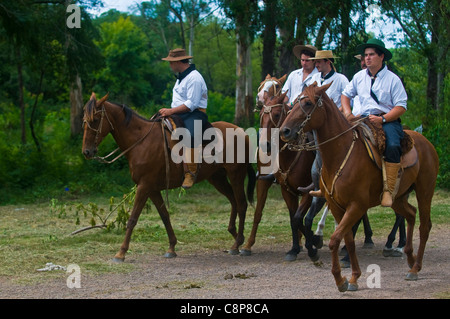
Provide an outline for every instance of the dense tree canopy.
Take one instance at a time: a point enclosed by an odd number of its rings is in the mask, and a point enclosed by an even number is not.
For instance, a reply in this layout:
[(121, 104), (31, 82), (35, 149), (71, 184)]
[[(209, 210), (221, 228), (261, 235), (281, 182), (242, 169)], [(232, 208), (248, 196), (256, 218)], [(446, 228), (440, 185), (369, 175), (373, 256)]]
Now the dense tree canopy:
[[(54, 188), (66, 186), (79, 192), (90, 190), (80, 177), (95, 170), (107, 175), (126, 167), (126, 163), (120, 161), (112, 168), (83, 160), (80, 153), (80, 142), (82, 107), (93, 90), (100, 95), (109, 93), (112, 100), (129, 105), (145, 116), (151, 116), (161, 107), (170, 104), (174, 78), (168, 64), (161, 60), (171, 48), (184, 47), (195, 55), (193, 61), (206, 80), (209, 90), (208, 113), (211, 121), (224, 120), (246, 127), (258, 124), (252, 111), (256, 89), (267, 73), (278, 76), (288, 73), (300, 66), (291, 49), (298, 44), (312, 44), (321, 49), (332, 49), (340, 58), (337, 64), (338, 70), (350, 79), (359, 68), (354, 56), (356, 46), (374, 35), (365, 28), (371, 8), (377, 7), (389, 22), (396, 22), (404, 38), (395, 39), (394, 59), (388, 65), (402, 78), (409, 97), (408, 108), (403, 123), (414, 129), (422, 124), (423, 132), (437, 148), (441, 161), (439, 186), (450, 188), (449, 137), (449, 64), (450, 4), (440, 0), (364, 1), (360, 0), (322, 1), (320, 6), (314, 1), (274, 0), (252, 1), (196, 0), (154, 0), (143, 2), (127, 13), (111, 10), (98, 16), (87, 13), (102, 4), (99, 0), (70, 1), (66, 0), (5, 0), (0, 3), (0, 149), (0, 186), (18, 190), (31, 189), (38, 184), (47, 183)], [(71, 3), (80, 8), (80, 28), (69, 27), (67, 20), (75, 18), (66, 10)], [(382, 36), (385, 41), (395, 38), (385, 32)], [(115, 147), (110, 139), (105, 142), (105, 148)], [(0, 195), (0, 202), (11, 199), (6, 195)], [(116, 179), (119, 184), (125, 173)]]

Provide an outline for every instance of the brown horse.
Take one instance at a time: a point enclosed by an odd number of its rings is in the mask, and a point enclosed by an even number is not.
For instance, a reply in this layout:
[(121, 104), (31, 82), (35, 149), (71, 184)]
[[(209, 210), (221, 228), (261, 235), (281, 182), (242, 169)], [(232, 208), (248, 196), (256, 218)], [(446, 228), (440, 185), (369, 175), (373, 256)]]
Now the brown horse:
[[(120, 250), (114, 257), (114, 261), (123, 261), (129, 246), (132, 231), (148, 198), (152, 200), (165, 226), (169, 239), (169, 248), (164, 257), (176, 257), (175, 248), (177, 240), (172, 227), (167, 209), (161, 194), (162, 190), (180, 187), (184, 176), (183, 163), (177, 163), (170, 159), (168, 146), (171, 140), (169, 133), (164, 128), (161, 120), (148, 120), (143, 118), (126, 106), (108, 102), (106, 96), (99, 100), (93, 94), (85, 106), (84, 120), (85, 124), (82, 151), (87, 159), (93, 158), (97, 152), (97, 148), (106, 135), (111, 133), (116, 142), (128, 161), (132, 179), (137, 185), (135, 201), (127, 226), (125, 238)], [(210, 163), (202, 162), (197, 178), (197, 182), (207, 180), (221, 193), (227, 197), (231, 204), (231, 214), (228, 229), (235, 240), (229, 252), (236, 255), (239, 251), (239, 247), (244, 241), (244, 225), (247, 207), (244, 185), (245, 178), (248, 174), (247, 193), (248, 198), (251, 203), (256, 182), (256, 176), (249, 159), (250, 146), (248, 137), (243, 130), (232, 124), (224, 122), (214, 122), (212, 126), (222, 132), (223, 142), (226, 147), (221, 150), (216, 150), (217, 154), (223, 151), (223, 163), (214, 162)], [(238, 151), (245, 152), (245, 160), (237, 160), (238, 155), (237, 144), (226, 142), (226, 129), (233, 130), (234, 134), (233, 138), (241, 141), (245, 140), (245, 148)], [(226, 152), (234, 151), (234, 158), (226, 158)], [(239, 226), (236, 232), (236, 219), (239, 215)]]
[[(279, 145), (276, 150), (273, 147), (271, 129), (278, 131), (280, 127), (287, 115), (289, 108), (287, 104), (283, 103), (286, 93), (279, 95), (270, 97), (265, 101), (266, 105), (261, 105), (260, 114), (260, 128), (266, 129), (260, 134), (259, 145), (258, 167), (261, 177), (261, 168), (266, 167), (261, 161), (261, 148), (264, 148), (269, 155), (272, 152), (279, 151), (278, 164), (272, 162), (274, 175), (280, 185), (282, 195), (289, 210), (292, 235), (292, 247), (285, 256), (285, 260), (291, 261), (295, 260), (301, 249), (301, 233), (298, 228), (303, 224), (299, 216), (308, 210), (311, 204), (312, 198), (308, 193), (302, 196), (299, 206), (299, 198), (302, 194), (296, 189), (299, 187), (306, 187), (312, 182), (311, 175), (311, 167), (315, 157), (313, 153), (305, 151), (297, 152), (284, 148), (285, 143), (277, 137), (275, 142)], [(251, 255), (251, 248), (255, 242), (256, 234), (269, 189), (273, 182), (273, 179), (259, 178), (257, 182), (257, 201), (252, 230), (247, 242), (241, 250), (241, 254), (246, 255)], [(296, 214), (298, 208), (300, 214)]]
[[(361, 138), (362, 134), (359, 128), (349, 123), (325, 93), (329, 85), (319, 87), (309, 86), (297, 100), (294, 107), (282, 126), (280, 134), (285, 141), (293, 142), (306, 131), (315, 130), (317, 134), (317, 141), (323, 161), (320, 187), (336, 220), (340, 223), (330, 239), (329, 247), (332, 253), (332, 271), (339, 291), (352, 290), (357, 290), (357, 280), (361, 274), (356, 255), (354, 242), (351, 230), (356, 221), (360, 219), (369, 208), (380, 204), (380, 198), (383, 188), (382, 172), (370, 158)], [(415, 148), (417, 152), (417, 162), (404, 170), (396, 197), (392, 206), (395, 212), (405, 217), (407, 224), (407, 241), (404, 250), (407, 256), (408, 263), (411, 268), (407, 276), (407, 280), (416, 280), (421, 269), (424, 252), (431, 227), (430, 210), (438, 171), (439, 161), (437, 154), (432, 144), (419, 133), (412, 131), (405, 131), (413, 139)], [(350, 256), (352, 272), (352, 277), (349, 282), (342, 276), (338, 258), (338, 247), (343, 238)], [(417, 209), (408, 203), (408, 195), (415, 189), (419, 209), (420, 227), (420, 240), (416, 257), (413, 253), (412, 239)]]

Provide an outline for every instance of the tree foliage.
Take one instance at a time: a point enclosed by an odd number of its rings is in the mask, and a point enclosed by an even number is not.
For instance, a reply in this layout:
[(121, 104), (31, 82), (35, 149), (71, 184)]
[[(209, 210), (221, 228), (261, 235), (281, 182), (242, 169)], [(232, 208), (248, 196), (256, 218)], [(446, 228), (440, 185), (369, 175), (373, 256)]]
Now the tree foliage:
[[(450, 77), (448, 73), (449, 23), (449, 3), (441, 0), (403, 1), (347, 0), (318, 2), (306, 0), (299, 5), (295, 0), (234, 1), (179, 0), (147, 1), (137, 5), (132, 14), (111, 10), (98, 16), (90, 15), (88, 10), (102, 4), (97, 0), (69, 1), (3, 0), (0, 4), (0, 141), (0, 203), (10, 202), (23, 196), (31, 200), (57, 196), (77, 196), (88, 192), (123, 193), (132, 186), (124, 158), (110, 166), (86, 160), (81, 155), (81, 135), (71, 133), (74, 83), (80, 82), (79, 91), (81, 103), (86, 102), (93, 90), (101, 96), (109, 92), (111, 100), (131, 106), (144, 116), (151, 116), (161, 107), (170, 105), (174, 78), (167, 62), (161, 60), (174, 47), (190, 47), (194, 54), (193, 62), (204, 77), (209, 89), (208, 115), (211, 121), (223, 120), (236, 123), (236, 99), (243, 107), (239, 122), (248, 126), (255, 118), (252, 109), (256, 89), (268, 73), (279, 77), (299, 67), (299, 62), (291, 52), (296, 44), (312, 44), (321, 49), (332, 49), (339, 58), (336, 67), (350, 79), (360, 67), (354, 57), (356, 46), (372, 36), (365, 28), (369, 5), (377, 5), (393, 21), (397, 21), (406, 40), (397, 39), (386, 33), (384, 40), (393, 40), (398, 46), (389, 65), (403, 80), (409, 99), (403, 123), (411, 128), (422, 127), (423, 133), (435, 145), (440, 157), (439, 187), (450, 188), (449, 139), (450, 125), (448, 121)], [(66, 6), (74, 2), (81, 7), (81, 29), (66, 27)], [(99, 148), (103, 155), (117, 146), (109, 136)], [(239, 46), (246, 49), (239, 66), (237, 56)], [(238, 73), (237, 68), (245, 66), (245, 71)], [(240, 95), (235, 95), (240, 85)]]

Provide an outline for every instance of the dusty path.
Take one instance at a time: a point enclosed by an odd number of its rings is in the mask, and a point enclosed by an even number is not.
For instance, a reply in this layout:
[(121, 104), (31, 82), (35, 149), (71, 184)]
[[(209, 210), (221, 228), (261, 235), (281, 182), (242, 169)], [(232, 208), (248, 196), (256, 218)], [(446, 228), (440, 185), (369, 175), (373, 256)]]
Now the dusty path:
[[(419, 280), (412, 282), (404, 279), (408, 269), (405, 257), (389, 258), (383, 257), (381, 253), (384, 242), (383, 238), (375, 238), (375, 247), (369, 250), (360, 248), (362, 243), (357, 240), (357, 250), (361, 269), (363, 273), (359, 281), (359, 291), (341, 293), (336, 289), (331, 272), (330, 252), (326, 246), (320, 250), (321, 264), (314, 265), (303, 251), (295, 262), (282, 261), (286, 245), (262, 246), (255, 245), (252, 257), (232, 256), (220, 251), (205, 253), (200, 251), (194, 255), (179, 254), (178, 258), (168, 259), (153, 255), (130, 257), (125, 261), (135, 265), (137, 269), (127, 274), (109, 274), (97, 276), (85, 276), (81, 268), (81, 288), (67, 288), (67, 273), (62, 273), (60, 279), (53, 279), (29, 286), (14, 284), (6, 278), (0, 278), (0, 298), (32, 298), (108, 299), (112, 298), (185, 299), (306, 299), (380, 299), (421, 299), (450, 298), (450, 280), (449, 253), (450, 233), (447, 226), (434, 227), (426, 248), (423, 268), (419, 275)], [(367, 267), (372, 264), (380, 266), (380, 288), (370, 288), (371, 283), (375, 283), (371, 271), (367, 273)], [(351, 270), (346, 268), (343, 273), (349, 278)], [(44, 279), (47, 273), (42, 273)]]

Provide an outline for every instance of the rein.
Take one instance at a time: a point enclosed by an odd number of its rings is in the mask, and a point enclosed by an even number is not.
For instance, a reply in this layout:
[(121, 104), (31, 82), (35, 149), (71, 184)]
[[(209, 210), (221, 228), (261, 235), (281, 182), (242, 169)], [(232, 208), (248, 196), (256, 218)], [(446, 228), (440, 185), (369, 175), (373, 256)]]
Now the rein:
[[(288, 148), (291, 150), (301, 151), (302, 150), (318, 150), (320, 146), (330, 142), (334, 140), (351, 131), (352, 131), (353, 135), (352, 142), (350, 146), (344, 159), (339, 168), (336, 172), (331, 185), (331, 190), (328, 189), (323, 179), (323, 175), (320, 173), (320, 179), (327, 193), (334, 203), (341, 209), (345, 211), (345, 209), (338, 203), (334, 197), (335, 185), (338, 178), (342, 175), (342, 171), (349, 159), (352, 152), (357, 139), (358, 139), (358, 133), (354, 128), (360, 125), (364, 118), (360, 118), (362, 119), (356, 120), (354, 125), (335, 136), (330, 138), (327, 140), (318, 144), (315, 144), (315, 141), (300, 143), (302, 144), (289, 144)], [(308, 97), (306, 96), (300, 96), (297, 100), (303, 112), (307, 115), (304, 121), (300, 125), (300, 129), (297, 133), (297, 135), (302, 136), (304, 141), (306, 141), (305, 136), (303, 129), (310, 120), (314, 111), (319, 107), (322, 107), (323, 104), (322, 95), (320, 95), (312, 110), (308, 115), (306, 112), (300, 102), (303, 99)]]
[[(353, 130), (353, 129), (361, 124), (364, 120), (364, 118), (355, 121), (355, 124), (350, 127), (337, 135), (330, 138), (320, 143), (316, 144), (315, 140), (309, 142), (305, 142), (307, 140), (304, 133), (303, 129), (310, 120), (313, 113), (317, 107), (322, 107), (323, 103), (322, 96), (319, 96), (317, 101), (314, 106), (311, 112), (308, 115), (301, 105), (300, 101), (308, 97), (306, 96), (299, 96), (296, 102), (298, 102), (300, 107), (301, 107), (303, 112), (307, 115), (304, 121), (300, 125), (300, 130), (296, 133), (303, 138), (295, 140), (297, 141), (304, 141), (301, 143), (288, 143), (287, 146), (289, 150), (294, 151), (303, 151), (301, 150), (312, 151), (319, 150), (320, 146), (330, 142), (340, 137), (348, 132)], [(289, 110), (288, 114), (291, 112)]]
[[(153, 128), (155, 122), (154, 121), (149, 131), (132, 145), (122, 152), (112, 160), (106, 160), (110, 157), (119, 151), (120, 149), (119, 147), (117, 148), (107, 155), (102, 157), (96, 156), (91, 159), (93, 159), (103, 163), (109, 164), (113, 163), (121, 157), (127, 153), (137, 145), (140, 143), (149, 135)], [(111, 127), (111, 130), (114, 131), (114, 128), (109, 118), (104, 106), (103, 105), (101, 111), (98, 111), (95, 112), (94, 115), (101, 112), (101, 116), (100, 123), (98, 129), (92, 128), (85, 117), (83, 121), (87, 126), (88, 128), (96, 132), (95, 140), (95, 145), (99, 146), (98, 145), (98, 141), (99, 135), (102, 129), (103, 123), (103, 119), (106, 117)]]

